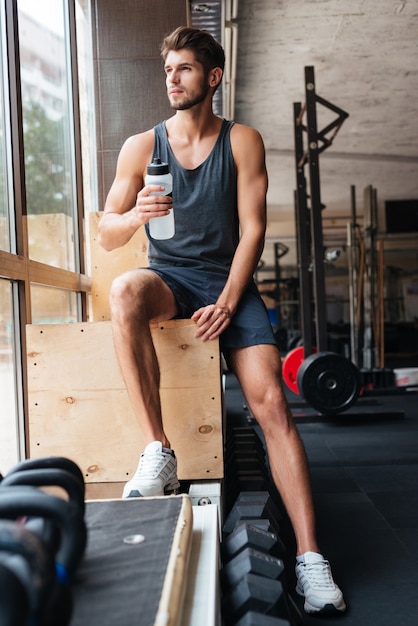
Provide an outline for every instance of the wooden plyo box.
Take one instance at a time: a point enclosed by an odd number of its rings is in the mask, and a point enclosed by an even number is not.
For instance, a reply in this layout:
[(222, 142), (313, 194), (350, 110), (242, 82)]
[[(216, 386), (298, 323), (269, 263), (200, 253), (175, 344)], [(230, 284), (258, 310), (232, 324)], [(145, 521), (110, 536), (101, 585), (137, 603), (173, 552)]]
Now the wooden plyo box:
[(98, 242), (98, 227), (103, 212), (91, 212), (89, 216), (88, 228), (89, 232), (89, 254), (91, 262), (91, 321), (110, 320), (109, 291), (113, 279), (127, 271), (140, 267), (146, 267), (148, 263), (148, 242), (144, 228), (140, 228), (133, 236), (129, 242), (123, 246), (111, 251), (104, 250)]
[[(88, 323), (33, 325), (27, 327), (29, 407), (29, 454), (30, 458), (53, 455), (67, 456), (80, 466), (87, 484), (126, 482), (136, 470), (140, 452), (143, 448), (142, 434), (131, 407), (115, 354), (110, 321)], [(222, 403), (220, 352), (218, 341), (204, 342), (194, 337), (195, 324), (189, 320), (173, 320), (152, 325), (151, 329), (161, 369), (161, 386), (160, 391), (165, 429), (178, 459), (178, 475), (180, 480), (220, 479), (223, 475)]]

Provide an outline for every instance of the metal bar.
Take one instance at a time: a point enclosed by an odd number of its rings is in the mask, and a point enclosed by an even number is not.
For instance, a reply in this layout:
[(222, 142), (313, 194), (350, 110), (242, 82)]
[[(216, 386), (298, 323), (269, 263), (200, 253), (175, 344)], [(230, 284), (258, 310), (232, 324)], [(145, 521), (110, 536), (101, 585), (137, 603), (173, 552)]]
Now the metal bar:
[[(79, 82), (78, 72), (77, 41), (75, 3), (70, 2), (66, 8), (68, 15), (69, 44), (68, 49), (71, 67), (70, 90), (74, 120), (74, 151), (75, 173), (76, 197), (77, 197), (76, 210), (76, 253), (78, 264), (77, 270), (82, 274), (86, 273), (84, 230), (84, 197), (82, 163), (81, 128), (80, 115)], [(80, 296), (81, 310), (81, 321), (87, 321), (88, 309), (86, 293), (81, 292)]]
[(316, 94), (316, 98), (317, 102), (321, 104), (327, 108), (337, 113), (340, 120), (343, 121), (350, 116), (349, 115), (346, 111), (345, 111), (339, 107), (333, 104), (324, 98)]
[(364, 336), (363, 341), (363, 367), (370, 370), (376, 366), (376, 355), (375, 351), (373, 327), (374, 288), (373, 279), (374, 281), (373, 226), (373, 189), (369, 185), (364, 191), (364, 221), (365, 233), (364, 237), (365, 251), (364, 295), (363, 304), (363, 320), (364, 328), (363, 332)]
[(325, 284), (324, 252), (322, 228), (322, 212), (323, 206), (321, 202), (319, 161), (318, 156), (318, 142), (314, 67), (308, 65), (305, 69), (305, 83), (307, 118), (308, 151), (309, 157), (309, 171), (311, 206), (312, 267), (313, 273), (313, 288), (315, 311), (316, 343), (319, 351), (326, 351), (327, 347), (326, 297)]
[(357, 308), (358, 306), (358, 279), (359, 253), (356, 235), (356, 194), (355, 187), (353, 184), (350, 189), (351, 193), (351, 221), (347, 225), (347, 240), (349, 256), (348, 255), (349, 277), (349, 305), (350, 327), (350, 346), (351, 360), (355, 365), (359, 366), (358, 341)]
[[(28, 243), (25, 218), (27, 212), (26, 207), (26, 195), (22, 106), (19, 45), (18, 16), (17, 0), (6, 0), (5, 6), (8, 72), (8, 83), (10, 107), (10, 126), (12, 153), (13, 198), (15, 231), (11, 249), (14, 254), (23, 257), (28, 257)], [(27, 324), (31, 322), (31, 311), (30, 288), (28, 276), (25, 272), (21, 277), (14, 292), (16, 363), (20, 367), (22, 388), (20, 392), (19, 403), (23, 415), (18, 418), (23, 424), (24, 433), (28, 433), (27, 360), (26, 334), (25, 329)], [(24, 441), (20, 443), (20, 448), (26, 456), (28, 436), (24, 436)]]
[(357, 276), (355, 258), (356, 254), (355, 233), (354, 227), (352, 223), (347, 223), (347, 237), (348, 259), (349, 294), (349, 306), (350, 328), (350, 354), (352, 362), (356, 365), (358, 365), (358, 333), (356, 316), (357, 306)]
[(296, 176), (295, 207), (298, 267), (299, 281), (300, 315), (300, 324), (304, 347), (304, 354), (305, 358), (312, 353), (313, 334), (312, 329), (313, 310), (312, 303), (312, 291), (310, 267), (310, 218), (307, 203), (306, 181), (303, 168), (304, 164), (303, 129), (301, 123), (301, 113), (302, 109), (300, 103), (294, 103), (294, 129)]
[(356, 195), (356, 190), (355, 185), (351, 185), (350, 189), (351, 205), (351, 217), (352, 225), (355, 226), (357, 225), (357, 216)]

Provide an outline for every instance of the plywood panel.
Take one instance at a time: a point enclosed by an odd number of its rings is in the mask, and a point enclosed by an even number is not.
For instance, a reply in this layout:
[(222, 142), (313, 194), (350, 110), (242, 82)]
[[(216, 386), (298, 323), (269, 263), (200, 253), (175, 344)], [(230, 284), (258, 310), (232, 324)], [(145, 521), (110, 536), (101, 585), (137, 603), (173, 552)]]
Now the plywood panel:
[[(30, 456), (63, 455), (73, 459), (81, 467), (87, 483), (125, 482), (136, 469), (139, 455), (143, 448), (142, 434), (131, 408), (114, 351), (110, 322), (54, 325), (28, 325), (27, 330), (29, 406), (29, 442)], [(222, 403), (219, 347), (217, 341), (204, 343), (194, 337), (194, 324), (189, 320), (174, 320), (152, 325), (151, 329), (161, 369), (161, 402), (166, 431), (178, 458), (178, 472), (180, 480), (219, 479), (223, 474), (222, 423)]]
[(108, 297), (111, 284), (114, 278), (129, 270), (139, 267), (144, 267), (148, 265), (148, 242), (144, 228), (140, 228), (126, 245), (112, 251), (105, 251), (98, 242), (98, 225), (102, 212), (92, 212), (89, 217), (89, 234), (91, 269), (92, 282), (91, 287), (92, 306), (91, 317), (92, 321), (109, 320), (110, 316)]

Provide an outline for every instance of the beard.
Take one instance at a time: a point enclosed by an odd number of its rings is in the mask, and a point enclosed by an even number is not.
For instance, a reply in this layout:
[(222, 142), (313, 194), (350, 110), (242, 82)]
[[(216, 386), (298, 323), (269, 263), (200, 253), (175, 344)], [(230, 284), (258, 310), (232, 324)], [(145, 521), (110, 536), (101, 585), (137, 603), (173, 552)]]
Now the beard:
[(178, 110), (187, 110), (198, 104), (202, 103), (206, 98), (209, 92), (210, 88), (206, 80), (201, 83), (199, 91), (194, 93), (190, 96), (185, 96), (183, 100), (170, 101), (171, 109)]

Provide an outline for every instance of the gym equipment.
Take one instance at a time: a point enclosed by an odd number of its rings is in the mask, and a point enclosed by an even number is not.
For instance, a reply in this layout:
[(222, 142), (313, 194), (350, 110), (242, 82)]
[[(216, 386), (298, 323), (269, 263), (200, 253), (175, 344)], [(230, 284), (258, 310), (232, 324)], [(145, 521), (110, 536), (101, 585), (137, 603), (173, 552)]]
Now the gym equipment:
[(261, 524), (263, 528), (268, 528), (279, 535), (279, 527), (277, 519), (277, 514), (271, 498), (268, 492), (260, 491), (248, 499), (242, 498), (237, 499), (227, 517), (223, 527), (224, 533), (228, 534), (232, 532), (238, 522), (249, 520), (253, 520), (252, 524), (259, 525), (261, 520), (268, 523)]
[(249, 426), (248, 427), (243, 426), (239, 427), (233, 427), (226, 437), (226, 445), (227, 449), (232, 449), (232, 450), (249, 447), (254, 451), (254, 450), (258, 451), (261, 456), (265, 456), (264, 448), (262, 443), (255, 431), (253, 427)]
[(272, 516), (276, 521), (280, 521), (282, 518), (282, 513), (277, 506), (268, 490), (261, 490), (253, 491), (247, 490), (240, 493), (236, 500), (237, 503), (244, 502), (265, 502), (266, 510), (271, 518)]
[[(305, 69), (305, 106), (294, 102), (294, 124), (295, 158), (297, 189), (295, 193), (295, 204), (297, 235), (300, 294), (301, 326), (305, 359), (297, 370), (296, 381), (289, 382), (297, 387), (307, 402), (320, 413), (329, 414), (337, 413), (347, 409), (357, 400), (360, 390), (359, 378), (354, 369), (354, 364), (339, 355), (333, 356), (327, 350), (327, 334), (324, 249), (322, 226), (322, 210), (326, 207), (321, 203), (319, 165), (319, 154), (330, 146), (343, 123), (348, 116), (346, 112), (322, 98), (316, 92), (314, 68), (308, 65)], [(336, 118), (321, 130), (317, 128), (316, 104), (320, 104), (336, 114)], [(307, 181), (304, 174), (304, 165), (309, 163), (309, 195), (307, 191)], [(304, 130), (307, 136), (307, 148), (304, 147)], [(313, 341), (314, 335), (316, 342), (316, 354), (314, 354)], [(306, 111), (306, 125), (302, 122)], [(295, 365), (290, 369), (293, 376), (295, 369)], [(308, 210), (308, 196), (311, 206)]]
[(48, 487), (55, 486), (64, 489), (68, 495), (69, 501), (79, 508), (81, 514), (84, 514), (84, 482), (82, 482), (67, 470), (54, 468), (27, 469), (23, 469), (9, 473), (5, 476), (0, 484), (0, 489), (6, 487), (21, 485), (43, 487)]
[(225, 614), (228, 619), (227, 623), (232, 624), (243, 616), (249, 611), (257, 611), (261, 613), (279, 617), (289, 618), (289, 606), (286, 593), (282, 583), (278, 580), (274, 580), (250, 573), (244, 575), (236, 586), (232, 589), (226, 597), (224, 606)]
[(60, 543), (54, 556), (55, 564), (55, 579), (42, 612), (42, 624), (46, 626), (66, 626), (70, 621), (72, 610), (71, 580), (83, 556), (87, 541), (87, 532), (83, 517), (78, 508), (71, 502), (67, 502), (60, 498), (46, 494), (40, 490), (30, 486), (15, 486), (0, 489), (0, 518), (15, 519), (24, 516), (43, 518), (53, 521), (58, 527), (60, 531)]
[[(0, 562), (3, 568), (2, 575), (4, 581), (10, 577), (10, 581), (6, 585), (10, 584), (13, 589), (19, 589), (13, 577), (18, 578), (23, 588), (23, 594), (17, 603), (18, 605), (23, 599), (23, 605), (27, 607), (27, 614), (36, 619), (40, 616), (54, 582), (55, 578), (55, 567), (53, 555), (44, 543), (36, 534), (20, 524), (7, 520), (0, 520)], [(13, 595), (8, 598), (3, 598), (0, 603), (2, 616), (4, 610), (13, 610), (7, 608), (9, 604), (17, 601)], [(16, 621), (16, 623), (26, 624), (26, 621), (20, 622)], [(6, 568), (11, 574), (7, 575)]]
[(251, 548), (247, 547), (232, 558), (229, 562), (224, 565), (222, 572), (222, 578), (225, 585), (231, 587), (237, 584), (244, 575), (251, 573), (275, 580), (281, 580), (284, 584), (284, 565), (282, 560), (276, 557)]
[[(297, 377), (298, 371), (305, 357), (305, 348), (302, 346), (298, 346), (287, 353), (287, 354), (283, 360), (282, 367), (282, 373), (284, 381), (290, 390), (299, 395), (300, 391), (297, 382)], [(316, 353), (317, 351), (316, 347), (312, 347), (312, 353)]]
[(253, 427), (233, 427), (226, 436), (225, 453), (225, 471), (227, 488), (225, 492), (224, 505), (224, 512), (226, 516), (241, 493), (245, 491), (268, 492), (270, 485), (270, 478), (266, 462), (266, 455), (263, 444)]
[(22, 460), (8, 471), (7, 476), (11, 475), (13, 473), (22, 471), (42, 469), (60, 469), (68, 472), (74, 475), (75, 478), (79, 480), (84, 489), (85, 484), (83, 475), (79, 467), (75, 462), (68, 458), (59, 456), (47, 456), (49, 457), (44, 457)]
[[(74, 608), (71, 626), (94, 626), (104, 624), (120, 624), (124, 626), (160, 624), (200, 624), (199, 620), (188, 621), (190, 607), (183, 606), (183, 594), (189, 601), (193, 593), (187, 588), (189, 571), (195, 585), (210, 598), (215, 598), (211, 588), (217, 584), (217, 542), (218, 516), (215, 505), (192, 507), (189, 496), (184, 495), (158, 498), (133, 498), (110, 500), (94, 500), (86, 502), (86, 519), (89, 530), (89, 540), (85, 558), (77, 572), (77, 583), (73, 588)], [(197, 574), (192, 548), (194, 512), (197, 520), (197, 540), (200, 545), (208, 541), (204, 520), (210, 513), (213, 535), (210, 540), (213, 552), (202, 571)], [(202, 578), (198, 581), (194, 574)]]
[(275, 533), (263, 530), (250, 522), (245, 521), (235, 525), (234, 529), (230, 534), (226, 536), (222, 544), (224, 559), (228, 560), (246, 548), (252, 548), (268, 554), (272, 554), (276, 556), (283, 556), (286, 550), (285, 546), (280, 539)]
[(26, 626), (28, 622), (30, 610), (28, 594), (24, 584), (18, 576), (10, 569), (0, 561), (0, 606), (1, 622), (2, 626)]
[[(57, 460), (58, 464), (69, 469), (61, 469), (53, 466), (44, 460), (40, 463), (33, 464), (24, 462), (20, 464), (18, 469), (13, 470), (6, 475), (0, 484), (0, 493), (3, 488), (21, 485), (41, 487), (59, 487), (65, 490), (69, 500), (73, 504), (79, 509), (81, 515), (84, 515), (85, 506), (84, 497), (85, 489), (84, 482), (77, 471), (74, 471), (71, 460), (68, 464), (66, 459)], [(33, 530), (55, 551), (58, 547), (60, 539), (59, 533), (59, 529), (55, 523), (48, 519), (37, 517), (26, 519), (25, 525)], [(30, 469), (25, 469), (29, 466), (33, 467)]]
[(359, 396), (362, 388), (360, 372), (354, 364), (349, 360), (336, 353), (330, 352), (318, 352), (314, 347), (311, 355), (304, 359), (304, 347), (299, 347), (288, 353), (283, 362), (283, 377), (290, 390), (302, 396), (311, 407), (323, 414), (330, 415), (342, 412), (352, 406)]
[(242, 472), (255, 473), (260, 472), (265, 475), (266, 469), (264, 458), (259, 455), (255, 449), (251, 451), (239, 450), (234, 451), (226, 460), (226, 466), (230, 466), (233, 471)]
[(0, 519), (16, 519), (23, 516), (40, 517), (54, 521), (61, 530), (61, 542), (55, 558), (56, 566), (64, 580), (68, 580), (75, 571), (83, 556), (87, 541), (87, 532), (83, 517), (78, 509), (71, 502), (67, 502), (62, 499), (45, 493), (33, 487), (27, 486), (16, 486), (11, 489), (0, 489)]
[[(319, 154), (332, 145), (333, 140), (349, 114), (316, 94), (314, 67), (305, 66), (305, 104), (294, 103), (294, 129), (296, 180), (297, 186), (295, 198), (300, 294), (301, 328), (306, 356), (312, 353), (313, 321), (315, 325), (316, 344), (319, 352), (327, 350), (326, 303), (324, 249), (322, 226), (322, 210), (326, 207), (321, 203), (319, 161)], [(317, 103), (336, 114), (336, 118), (321, 130), (318, 131), (316, 109)], [(309, 194), (307, 190), (307, 182), (304, 172), (304, 166), (308, 163), (309, 169)], [(305, 150), (304, 143), (304, 131), (307, 138)], [(306, 125), (302, 122), (306, 111)], [(308, 196), (310, 200), (310, 211), (308, 207)]]
[(290, 622), (286, 620), (280, 618), (262, 614), (258, 612), (254, 611), (249, 611), (237, 622), (236, 622), (235, 626), (291, 626)]
[(329, 415), (341, 412), (352, 406), (359, 396), (361, 385), (360, 372), (352, 362), (338, 354), (330, 352), (322, 352), (320, 353), (312, 354), (301, 363), (297, 375), (297, 384), (301, 394), (307, 402), (311, 406), (322, 414)]

